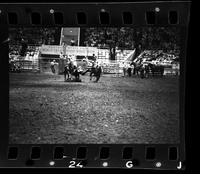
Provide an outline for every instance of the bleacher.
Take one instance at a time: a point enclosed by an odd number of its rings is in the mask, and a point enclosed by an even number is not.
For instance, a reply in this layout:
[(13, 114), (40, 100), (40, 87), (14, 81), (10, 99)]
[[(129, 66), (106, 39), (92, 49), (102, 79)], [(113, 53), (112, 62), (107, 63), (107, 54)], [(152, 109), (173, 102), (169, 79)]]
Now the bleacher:
[[(59, 44), (60, 38), (60, 28), (58, 27), (47, 28), (41, 27), (37, 28), (23, 27), (10, 27), (9, 30), (9, 36), (10, 40), (9, 45), (9, 57), (10, 61), (15, 61), (20, 67), (22, 72), (23, 71), (39, 71), (39, 49), (42, 44), (48, 44), (50, 45), (55, 44)], [(27, 46), (24, 51), (26, 55), (20, 56), (20, 54), (22, 47), (22, 42), (26, 44)]]

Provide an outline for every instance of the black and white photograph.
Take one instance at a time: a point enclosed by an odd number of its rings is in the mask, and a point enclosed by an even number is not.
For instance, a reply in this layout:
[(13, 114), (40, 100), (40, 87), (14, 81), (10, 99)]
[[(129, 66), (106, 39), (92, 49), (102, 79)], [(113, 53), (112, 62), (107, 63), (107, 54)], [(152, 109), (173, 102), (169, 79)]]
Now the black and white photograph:
[(138, 27), (20, 27), (9, 27), (9, 144), (176, 144), (180, 143), (180, 123), (179, 92), (180, 64), (181, 60), (180, 53), (180, 28), (175, 26), (167, 27), (142, 26)]

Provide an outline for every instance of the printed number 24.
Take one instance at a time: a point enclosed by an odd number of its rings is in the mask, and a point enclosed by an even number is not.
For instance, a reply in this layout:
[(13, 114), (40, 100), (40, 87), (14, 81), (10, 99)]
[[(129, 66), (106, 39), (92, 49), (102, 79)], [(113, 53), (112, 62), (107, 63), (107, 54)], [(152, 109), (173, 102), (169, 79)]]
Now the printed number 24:
[(74, 161), (70, 161), (69, 169), (70, 168), (74, 168), (78, 167), (82, 168), (84, 166), (80, 164), (80, 162), (76, 164), (76, 162)]

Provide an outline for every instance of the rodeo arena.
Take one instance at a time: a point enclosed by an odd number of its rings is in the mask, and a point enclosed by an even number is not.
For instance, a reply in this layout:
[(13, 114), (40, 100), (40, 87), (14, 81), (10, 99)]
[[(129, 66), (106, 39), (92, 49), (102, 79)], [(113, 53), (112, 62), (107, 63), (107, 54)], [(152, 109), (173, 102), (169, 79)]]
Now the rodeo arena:
[(40, 144), (45, 143), (59, 144), (64, 143), (71, 144), (88, 143), (116, 143), (120, 144), (137, 143), (179, 143), (179, 99), (180, 53), (178, 31), (176, 28), (130, 28), (74, 28), (64, 27), (46, 28), (9, 28), (9, 70), (10, 90), (9, 95), (10, 143), (19, 143), (27, 144), (36, 143)]

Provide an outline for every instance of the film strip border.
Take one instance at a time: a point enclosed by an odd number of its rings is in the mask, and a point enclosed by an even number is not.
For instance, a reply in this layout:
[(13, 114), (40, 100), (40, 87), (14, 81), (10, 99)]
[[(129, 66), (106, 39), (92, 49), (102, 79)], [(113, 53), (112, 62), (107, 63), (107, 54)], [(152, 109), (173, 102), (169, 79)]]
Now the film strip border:
[[(4, 4), (0, 4), (0, 26), (8, 27), (15, 26), (98, 26), (146, 26), (150, 25), (173, 26), (182, 26), (187, 27), (189, 20), (189, 2), (181, 2), (165, 3), (158, 2), (154, 3), (125, 3), (89, 4)], [(1, 143), (0, 154), (0, 167), (65, 167), (70, 168), (89, 167), (105, 167), (128, 168), (145, 168), (168, 169), (184, 169), (185, 152), (183, 139), (181, 139), (181, 143), (177, 145), (104, 145), (8, 145), (7, 142)], [(187, 34), (184, 29), (184, 34)], [(183, 56), (185, 55), (182, 51)]]
[(78, 168), (94, 168), (99, 167), (106, 168), (133, 168), (137, 169), (144, 168), (167, 169), (181, 170), (184, 169), (185, 165), (184, 161), (181, 160), (180, 149), (179, 145), (141, 145), (136, 145), (40, 145), (12, 145), (8, 146), (6, 150), (1, 153), (1, 166), (12, 167), (55, 167)]
[(156, 2), (152, 3), (90, 3), (76, 4), (72, 3), (64, 4), (44, 4), (46, 3), (38, 4), (0, 4), (0, 24), (5, 24), (11, 26), (20, 25), (39, 26), (43, 25), (47, 26), (51, 25), (58, 26), (119, 26), (156, 25), (188, 25), (189, 17), (189, 9), (188, 2)]

